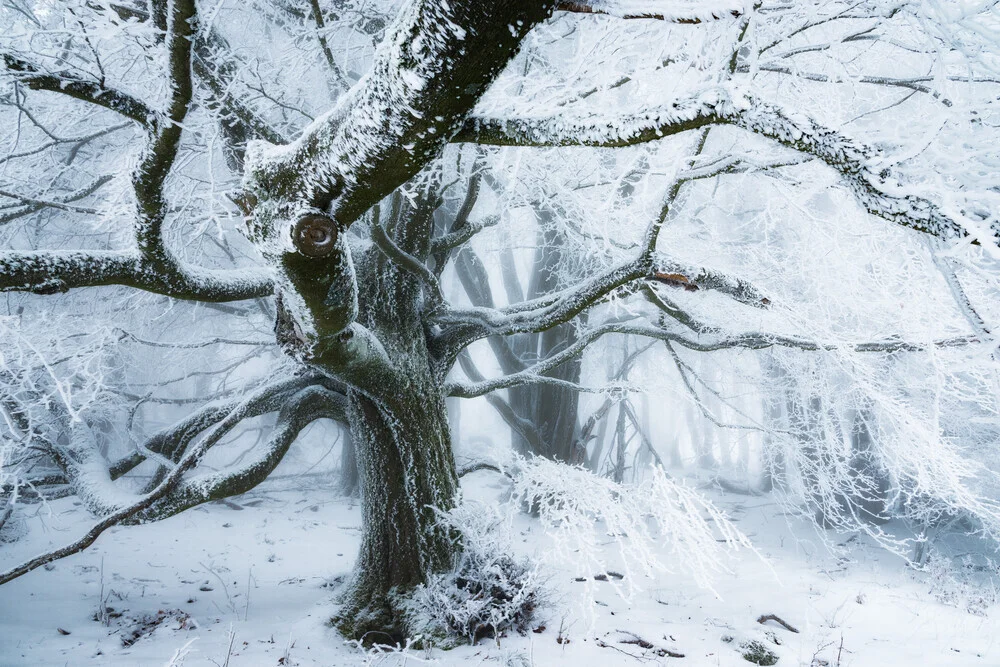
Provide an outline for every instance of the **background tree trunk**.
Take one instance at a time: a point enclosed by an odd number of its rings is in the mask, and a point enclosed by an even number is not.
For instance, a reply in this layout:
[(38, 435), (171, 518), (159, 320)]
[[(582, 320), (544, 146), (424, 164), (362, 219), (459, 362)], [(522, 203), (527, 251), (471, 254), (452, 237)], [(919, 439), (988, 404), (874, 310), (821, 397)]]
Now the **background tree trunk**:
[(356, 451), (352, 435), (347, 429), (343, 429), (341, 434), (342, 440), (342, 448), (338, 486), (345, 496), (354, 496), (359, 494), (359, 476), (357, 462)]
[[(564, 462), (579, 462), (586, 459), (575, 451), (578, 433), (579, 392), (569, 387), (544, 383), (513, 387), (509, 391), (511, 405), (517, 415), (533, 424), (539, 433), (545, 449), (537, 452), (520, 433), (512, 429), (511, 437), (514, 450), (523, 454), (529, 453)], [(565, 234), (556, 224), (553, 212), (542, 206), (536, 206), (536, 218), (539, 224), (533, 270), (526, 293), (522, 298), (520, 286), (510, 284), (517, 279), (511, 270), (504, 275), (509, 300), (533, 299), (561, 290), (565, 279), (564, 258)], [(574, 323), (558, 325), (538, 334), (524, 334), (515, 338), (511, 344), (520, 360), (529, 363), (534, 360), (548, 357), (574, 344), (577, 340), (577, 329)], [(549, 376), (574, 383), (579, 383), (582, 369), (582, 357), (578, 356), (550, 372)]]

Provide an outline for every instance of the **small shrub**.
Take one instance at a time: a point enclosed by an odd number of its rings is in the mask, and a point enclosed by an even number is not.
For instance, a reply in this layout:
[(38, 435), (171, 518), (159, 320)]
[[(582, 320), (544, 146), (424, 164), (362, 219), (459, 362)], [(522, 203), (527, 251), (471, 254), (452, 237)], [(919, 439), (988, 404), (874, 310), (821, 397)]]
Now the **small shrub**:
[(762, 642), (757, 640), (748, 640), (740, 643), (740, 648), (743, 658), (749, 662), (757, 665), (766, 666), (770, 666), (775, 665), (778, 661), (778, 656)]
[(929, 592), (942, 604), (963, 609), (973, 615), (986, 616), (991, 608), (1000, 603), (1000, 591), (997, 587), (997, 583), (1000, 579), (1000, 566), (989, 559), (984, 559), (983, 563), (978, 564), (969, 556), (965, 556), (958, 563), (932, 550), (922, 569), (931, 584)]
[(543, 597), (536, 569), (527, 560), (512, 558), (509, 527), (496, 511), (479, 505), (464, 504), (442, 517), (442, 522), (456, 531), (463, 545), (461, 556), (452, 571), (432, 576), (427, 584), (420, 586), (397, 602), (408, 618), (410, 629), (444, 646), (465, 642), (474, 643), (485, 637), (498, 638), (509, 632), (524, 634), (529, 630), (537, 608)]

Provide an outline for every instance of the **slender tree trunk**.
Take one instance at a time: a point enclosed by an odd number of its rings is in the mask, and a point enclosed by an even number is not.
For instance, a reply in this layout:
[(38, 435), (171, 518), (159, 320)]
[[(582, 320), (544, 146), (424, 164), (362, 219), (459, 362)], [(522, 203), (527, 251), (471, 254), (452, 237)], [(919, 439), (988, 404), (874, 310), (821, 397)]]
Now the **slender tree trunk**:
[(342, 431), (342, 448), (339, 478), (339, 484), (340, 492), (347, 496), (356, 496), (359, 492), (359, 477), (357, 463), (356, 451), (352, 435), (346, 429)]
[[(545, 383), (540, 383), (510, 389), (511, 404), (517, 414), (533, 423), (540, 434), (545, 447), (544, 451), (534, 451), (530, 444), (516, 432), (512, 432), (512, 441), (515, 451), (543, 456), (550, 459), (573, 463), (585, 461), (587, 455), (577, 451), (579, 392), (569, 387)], [(534, 266), (525, 298), (531, 299), (555, 292), (564, 286), (560, 265), (565, 261), (564, 250), (567, 238), (556, 222), (552, 211), (543, 206), (536, 206), (536, 215), (539, 225)], [(577, 339), (577, 331), (573, 323), (559, 325), (538, 334), (522, 335), (513, 343), (521, 358), (528, 360), (546, 358), (574, 344)], [(550, 376), (573, 383), (579, 383), (582, 369), (582, 357), (578, 356), (550, 372)], [(505, 284), (510, 300), (517, 299), (519, 290), (508, 284), (517, 277), (506, 274)]]
[(850, 471), (854, 484), (855, 498), (844, 498), (842, 502), (846, 509), (853, 503), (857, 515), (865, 521), (878, 525), (884, 524), (891, 519), (890, 506), (891, 481), (885, 468), (878, 459), (875, 440), (872, 432), (876, 414), (869, 408), (863, 408), (858, 410), (854, 416), (850, 437), (851, 445)]
[(772, 390), (764, 396), (764, 413), (769, 431), (765, 432), (762, 445), (762, 473), (760, 487), (763, 492), (769, 492), (776, 488), (784, 488), (786, 484), (786, 462), (784, 444), (770, 431), (789, 431), (788, 415), (784, 409), (790, 404), (785, 400), (785, 389), (781, 386), (785, 381), (785, 370), (769, 356), (762, 362), (762, 371)]

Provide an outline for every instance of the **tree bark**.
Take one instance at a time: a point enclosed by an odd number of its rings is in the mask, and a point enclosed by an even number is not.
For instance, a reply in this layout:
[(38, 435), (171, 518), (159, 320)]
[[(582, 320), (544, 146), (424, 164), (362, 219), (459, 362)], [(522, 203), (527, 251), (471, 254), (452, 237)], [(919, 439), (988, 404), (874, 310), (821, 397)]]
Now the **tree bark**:
[[(377, 336), (389, 371), (375, 381), (349, 391), (349, 419), (359, 475), (364, 533), (352, 580), (342, 599), (342, 607), (334, 622), (344, 635), (367, 642), (394, 643), (412, 635), (398, 603), (398, 596), (425, 582), (429, 574), (450, 569), (459, 546), (451, 532), (439, 525), (439, 512), (451, 510), (459, 487), (451, 441), (443, 377), (430, 354), (422, 321), (423, 300), (420, 279), (373, 246), (358, 256), (359, 284), (365, 287), (359, 294), (358, 322)], [(424, 262), (430, 249), (431, 211), (428, 201), (420, 200), (416, 206), (405, 205), (398, 218), (373, 224), (391, 223), (386, 231), (398, 249)]]
[(351, 438), (355, 441), (361, 492), (364, 533), (352, 580), (344, 596), (342, 608), (334, 622), (345, 636), (382, 643), (401, 641), (410, 634), (395, 597), (426, 581), (427, 574), (443, 571), (451, 567), (457, 545), (449, 530), (438, 525), (438, 511), (447, 511), (453, 507), (458, 486), (443, 393), (430, 382), (416, 382), (410, 385), (393, 388), (396, 394), (391, 400), (378, 401), (354, 391), (350, 397)]

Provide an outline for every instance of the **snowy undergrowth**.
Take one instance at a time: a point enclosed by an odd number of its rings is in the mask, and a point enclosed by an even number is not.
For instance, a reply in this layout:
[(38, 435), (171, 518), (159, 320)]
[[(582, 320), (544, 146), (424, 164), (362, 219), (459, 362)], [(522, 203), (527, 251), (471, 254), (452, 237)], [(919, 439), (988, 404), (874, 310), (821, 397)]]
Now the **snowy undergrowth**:
[[(541, 567), (557, 568), (571, 561), (587, 569), (582, 581), (610, 581), (624, 599), (641, 589), (638, 580), (666, 572), (688, 577), (701, 587), (711, 589), (714, 576), (727, 571), (729, 558), (741, 547), (753, 550), (748, 539), (710, 500), (672, 479), (661, 469), (655, 469), (650, 478), (636, 485), (623, 485), (585, 470), (537, 457), (529, 459), (515, 457), (504, 466), (511, 481), (510, 501), (498, 508), (471, 501), (459, 502), (456, 508), (440, 515), (440, 521), (455, 533), (463, 548), (453, 570), (432, 576), (428, 582), (396, 600), (407, 616), (409, 628), (440, 647), (528, 632), (545, 595)], [(534, 515), (553, 544), (536, 562), (513, 556), (513, 518), (527, 507)], [(615, 545), (608, 559), (608, 537)]]
[(409, 627), (440, 645), (447, 646), (462, 642), (474, 643), (484, 637), (498, 638), (510, 632), (525, 634), (530, 628), (537, 609), (544, 597), (538, 567), (527, 560), (513, 557), (512, 542), (509, 517), (496, 508), (466, 501), (447, 513), (442, 513), (440, 521), (458, 535), (463, 548), (453, 571), (432, 576), (426, 585), (422, 585), (398, 602), (409, 618)]
[[(512, 503), (531, 508), (554, 543), (546, 558), (554, 563), (574, 562), (589, 569), (587, 579), (620, 580), (619, 593), (626, 597), (639, 590), (638, 577), (652, 577), (660, 573), (671, 573), (690, 577), (701, 587), (711, 589), (714, 577), (729, 570), (728, 563), (739, 548), (752, 549), (749, 539), (707, 498), (670, 478), (662, 468), (654, 467), (650, 477), (635, 485), (620, 484), (582, 469), (536, 457), (532, 459), (517, 459), (513, 466)], [(614, 541), (619, 562), (609, 564), (604, 544), (609, 537)], [(623, 572), (609, 571), (610, 567), (621, 568)]]
[(1000, 601), (1000, 565), (989, 558), (974, 559), (971, 555), (967, 554), (961, 558), (953, 560), (935, 551), (931, 551), (926, 562), (921, 570), (930, 586), (929, 593), (940, 603), (960, 609), (977, 616), (986, 616)]

